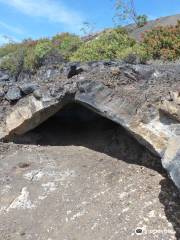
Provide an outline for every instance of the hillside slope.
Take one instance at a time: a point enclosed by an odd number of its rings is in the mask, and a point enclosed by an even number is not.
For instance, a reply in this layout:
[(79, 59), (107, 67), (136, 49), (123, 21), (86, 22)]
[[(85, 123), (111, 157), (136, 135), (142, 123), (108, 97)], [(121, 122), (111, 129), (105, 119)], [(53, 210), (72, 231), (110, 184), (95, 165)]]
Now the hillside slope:
[(155, 27), (161, 26), (176, 25), (178, 20), (180, 20), (180, 14), (175, 15), (169, 16), (159, 18), (154, 20), (148, 21), (148, 23), (144, 26), (139, 28), (134, 24), (128, 25), (126, 28), (130, 34), (130, 36), (134, 38), (139, 41), (142, 39), (142, 34), (150, 30)]

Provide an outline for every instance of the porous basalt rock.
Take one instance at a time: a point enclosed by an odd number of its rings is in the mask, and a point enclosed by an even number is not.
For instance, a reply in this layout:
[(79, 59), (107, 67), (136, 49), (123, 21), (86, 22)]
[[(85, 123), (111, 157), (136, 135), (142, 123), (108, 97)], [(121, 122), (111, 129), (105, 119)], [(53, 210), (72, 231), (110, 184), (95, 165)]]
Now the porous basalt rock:
[[(119, 124), (123, 127), (139, 142), (147, 148), (154, 154), (165, 160), (171, 145), (170, 140), (179, 136), (180, 132), (180, 107), (179, 103), (180, 91), (180, 66), (176, 64), (166, 65), (133, 65), (120, 62), (101, 62), (82, 63), (77, 63), (52, 66), (43, 66), (35, 75), (28, 77), (28, 81), (31, 81), (32, 86), (38, 85), (38, 89), (34, 91), (29, 91), (25, 94), (17, 97), (15, 105), (11, 106), (11, 98), (9, 104), (3, 96), (0, 106), (3, 106), (3, 114), (0, 113), (1, 122), (0, 125), (0, 139), (3, 140), (11, 139), (14, 135), (20, 135), (34, 128), (46, 120), (70, 102), (77, 102), (89, 108), (103, 116)], [(175, 153), (172, 157), (168, 157), (168, 162), (173, 162), (173, 174), (169, 164), (163, 164), (172, 177), (173, 180), (179, 188), (180, 179), (179, 172), (180, 165), (176, 164), (179, 160), (179, 155)], [(15, 87), (20, 89), (25, 83), (21, 76), (16, 83), (4, 81), (4, 86), (11, 83), (11, 88)], [(180, 144), (179, 140), (174, 142), (176, 151), (179, 152)], [(74, 66), (74, 70), (83, 69), (80, 71), (73, 71), (71, 66)], [(36, 96), (36, 92), (41, 93)]]

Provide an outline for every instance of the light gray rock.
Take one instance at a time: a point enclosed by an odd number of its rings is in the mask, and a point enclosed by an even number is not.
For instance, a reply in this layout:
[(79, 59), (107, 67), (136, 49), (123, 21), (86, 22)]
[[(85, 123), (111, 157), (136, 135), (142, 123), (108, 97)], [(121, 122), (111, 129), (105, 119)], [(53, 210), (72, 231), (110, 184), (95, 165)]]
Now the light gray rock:
[(1, 71), (0, 72), (0, 82), (7, 81), (9, 80), (9, 75), (4, 73)]
[(19, 100), (22, 96), (20, 89), (16, 86), (11, 86), (13, 87), (10, 87), (6, 95), (7, 96), (5, 96), (8, 101), (15, 101)]
[(42, 98), (42, 94), (38, 89), (34, 91), (33, 94), (36, 99), (41, 99)]
[(169, 140), (167, 149), (163, 158), (162, 159), (162, 163), (164, 168), (167, 170), (171, 177), (174, 182), (179, 189), (180, 187), (180, 136), (175, 136), (177, 137), (174, 137)]

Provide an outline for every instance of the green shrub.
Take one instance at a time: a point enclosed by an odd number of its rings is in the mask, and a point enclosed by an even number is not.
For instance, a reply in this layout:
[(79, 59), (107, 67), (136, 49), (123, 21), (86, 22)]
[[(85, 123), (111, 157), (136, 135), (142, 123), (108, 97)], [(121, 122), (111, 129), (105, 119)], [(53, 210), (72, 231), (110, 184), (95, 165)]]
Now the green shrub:
[(43, 59), (50, 53), (52, 49), (52, 45), (50, 40), (46, 39), (42, 39), (38, 41), (34, 46), (30, 45), (25, 48), (24, 62), (23, 69), (24, 71), (35, 72), (42, 64)]
[(143, 44), (145, 48), (147, 53), (154, 59), (170, 60), (171, 61), (180, 58), (180, 20), (176, 26), (170, 26), (154, 28), (153, 30), (147, 32), (144, 36)]
[(146, 51), (146, 50), (143, 46), (139, 44), (135, 44), (133, 47), (129, 47), (124, 49), (125, 50), (119, 51), (117, 53), (117, 57), (118, 59), (122, 59), (127, 60), (129, 58), (135, 58), (139, 61), (138, 62), (142, 63), (146, 63), (149, 58), (149, 56)]
[(28, 72), (35, 72), (38, 67), (40, 66), (39, 59), (35, 53), (35, 48), (33, 47), (29, 47), (25, 49), (24, 57), (23, 68), (22, 70)]
[(42, 39), (35, 41), (31, 39), (24, 40), (22, 43), (13, 43), (7, 44), (0, 48), (0, 57), (1, 59), (0, 64), (0, 68), (9, 70), (13, 74), (18, 74), (20, 67), (22, 71), (34, 72), (42, 65), (43, 59), (47, 56), (52, 52), (56, 52), (64, 57), (64, 59), (68, 60), (72, 53), (76, 51), (81, 44), (81, 40), (78, 36), (66, 33), (57, 35), (51, 39)]
[(12, 53), (16, 52), (19, 47), (19, 45), (15, 43), (8, 43), (10, 44), (6, 44), (1, 47), (0, 48), (0, 58), (1, 58), (8, 55), (8, 54), (12, 54)]
[(0, 48), (0, 51), (2, 54), (1, 50), (3, 50), (4, 54), (1, 55), (1, 57), (0, 68), (3, 69), (9, 70), (12, 74), (16, 76), (23, 68), (24, 64), (24, 60), (26, 49), (28, 45), (27, 41), (25, 40), (21, 43), (7, 44)]
[[(95, 39), (92, 40), (88, 42), (83, 43), (81, 47), (74, 53), (70, 59), (73, 61), (85, 61), (104, 60), (121, 59), (126, 58), (128, 54), (135, 53), (140, 53), (140, 47), (136, 42), (135, 40), (129, 37), (125, 30), (121, 29), (122, 28), (118, 28), (113, 30), (108, 30), (103, 33)], [(146, 52), (141, 50), (141, 54), (145, 53)]]
[(34, 41), (30, 39), (26, 40), (22, 41), (24, 42), (18, 44), (14, 44), (13, 47), (9, 44), (2, 48), (6, 48), (6, 55), (4, 55), (2, 60), (1, 61), (0, 66), (2, 69), (6, 69), (10, 71), (13, 74), (18, 74), (20, 67), (22, 71), (35, 72), (37, 69), (41, 64), (44, 57), (51, 51), (52, 47), (51, 41), (47, 39), (41, 39), (38, 41)]
[(52, 44), (50, 40), (40, 40), (35, 47), (34, 52), (37, 58), (42, 59), (52, 50)]
[(52, 49), (52, 45), (50, 40), (48, 39), (41, 39), (37, 41), (32, 41), (32, 40), (24, 42), (24, 59), (23, 70), (26, 71), (30, 72), (34, 72), (36, 71), (38, 67), (40, 67), (44, 58)]
[(34, 72), (42, 65), (43, 59), (51, 53), (54, 52), (58, 53), (64, 57), (64, 59), (68, 60), (72, 53), (76, 51), (82, 42), (78, 36), (66, 33), (62, 33), (64, 34), (57, 35), (51, 39), (42, 39), (35, 41), (31, 39), (25, 39), (22, 43), (18, 43), (8, 44), (0, 48), (0, 57), (1, 59), (0, 64), (0, 68), (9, 70), (13, 74), (18, 74), (20, 67), (21, 71)]
[(77, 35), (66, 33), (62, 33), (57, 35), (52, 38), (52, 44), (53, 44), (55, 48), (57, 48), (62, 55), (63, 55), (66, 60), (69, 60), (70, 56), (79, 48), (82, 43), (82, 40)]
[(16, 76), (19, 74), (23, 67), (24, 59), (24, 49), (18, 47), (17, 50), (3, 57), (0, 63), (0, 68), (5, 70), (9, 70), (11, 74), (12, 73), (15, 77)]
[(1, 62), (0, 67), (1, 69), (8, 70), (14, 75), (17, 75), (18, 69), (17, 54), (18, 53), (12, 53), (5, 57), (4, 58)]

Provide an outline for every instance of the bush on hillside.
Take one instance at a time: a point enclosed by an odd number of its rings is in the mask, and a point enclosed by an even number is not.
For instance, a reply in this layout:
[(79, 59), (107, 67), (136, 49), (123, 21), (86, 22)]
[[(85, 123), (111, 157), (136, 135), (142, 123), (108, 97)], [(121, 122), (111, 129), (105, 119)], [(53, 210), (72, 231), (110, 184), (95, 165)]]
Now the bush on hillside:
[(119, 51), (117, 53), (117, 59), (122, 59), (129, 63), (133, 63), (132, 64), (136, 62), (139, 63), (145, 64), (149, 58), (148, 54), (146, 52), (145, 48), (141, 45), (137, 43), (137, 44), (134, 45), (134, 46), (123, 49), (125, 50)]
[(36, 71), (43, 63), (44, 59), (48, 59), (48, 56), (53, 55), (67, 61), (85, 61), (108, 60), (118, 60), (131, 58), (132, 60), (136, 56), (143, 64), (148, 58), (167, 60), (174, 60), (180, 58), (180, 21), (176, 26), (160, 27), (151, 30), (144, 35), (144, 39), (142, 43), (137, 43), (134, 39), (130, 38), (128, 34), (124, 29), (120, 28), (113, 29), (104, 31), (95, 38), (88, 41), (84, 41), (79, 37), (73, 34), (65, 33), (59, 34), (50, 39), (47, 38), (38, 40), (27, 39), (20, 43), (10, 43), (5, 45), (0, 48), (0, 68), (9, 70), (13, 75), (17, 76), (22, 71), (31, 73)]
[(18, 50), (20, 51), (16, 51), (12, 53), (10, 53), (6, 56), (4, 56), (3, 60), (1, 60), (0, 64), (0, 68), (6, 70), (7, 70), (11, 73), (16, 77), (19, 73), (21, 70), (23, 66), (23, 62), (24, 56), (23, 58), (24, 53), (22, 49), (22, 51)]
[(26, 44), (26, 46), (24, 50), (24, 58), (23, 71), (30, 72), (35, 72), (37, 68), (41, 66), (44, 58), (45, 57), (49, 54), (52, 49), (52, 44), (50, 40), (48, 39), (42, 39), (38, 41), (33, 42), (35, 43), (34, 44), (32, 43)]
[[(108, 30), (106, 31), (99, 36), (92, 40), (88, 42), (84, 42), (78, 50), (74, 53), (70, 59), (73, 61), (85, 61), (104, 60), (110, 60), (121, 59), (126, 58), (128, 54), (135, 53), (140, 53), (138, 49), (139, 47), (135, 40), (129, 37), (125, 30), (121, 28), (116, 28), (118, 29)], [(143, 51), (142, 50), (140, 55), (143, 55)]]
[(156, 59), (168, 60), (171, 61), (180, 58), (180, 20), (176, 26), (173, 26), (159, 27), (152, 29), (153, 30), (147, 32), (144, 36), (143, 44), (145, 48), (147, 53), (149, 54), (151, 58)]
[(1, 60), (0, 67), (3, 69), (9, 70), (14, 76), (18, 75), (20, 71), (26, 69), (27, 71), (27, 67), (29, 64), (29, 68), (32, 72), (34, 69), (37, 61), (34, 54), (35, 45), (36, 46), (37, 45), (37, 41), (35, 41), (28, 39), (29, 40), (25, 40), (21, 43), (19, 43), (13, 44), (13, 49), (11, 43), (4, 46), (1, 48), (7, 53), (3, 55)]
[(52, 40), (53, 46), (57, 48), (62, 55), (63, 55), (66, 60), (69, 60), (70, 56), (81, 46), (82, 42), (82, 40), (77, 35), (66, 33), (61, 33), (63, 34), (59, 34), (53, 37)]
[(8, 55), (8, 54), (12, 54), (13, 52), (17, 51), (18, 47), (18, 44), (14, 43), (10, 43), (5, 45), (1, 47), (0, 48), (0, 58), (1, 58)]
[(0, 57), (1, 59), (0, 64), (0, 68), (9, 70), (13, 75), (17, 75), (21, 71), (30, 72), (30, 73), (34, 72), (42, 65), (43, 61), (47, 56), (53, 52), (57, 52), (55, 53), (61, 55), (65, 58), (64, 59), (68, 61), (71, 54), (77, 50), (81, 43), (81, 39), (78, 36), (66, 33), (57, 35), (51, 39), (41, 39), (36, 41), (29, 39), (25, 40), (21, 43), (11, 43), (7, 44), (0, 48)]

